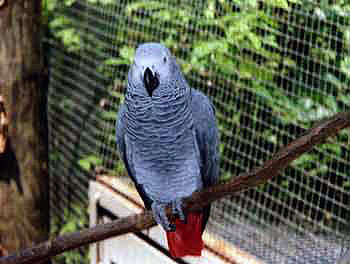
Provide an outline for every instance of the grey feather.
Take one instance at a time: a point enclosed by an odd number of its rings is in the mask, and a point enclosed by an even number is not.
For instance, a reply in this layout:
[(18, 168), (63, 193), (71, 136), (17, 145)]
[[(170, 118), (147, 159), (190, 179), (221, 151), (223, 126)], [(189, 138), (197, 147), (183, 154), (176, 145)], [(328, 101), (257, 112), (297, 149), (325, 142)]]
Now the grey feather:
[(116, 138), (117, 148), (121, 157), (124, 162), (126, 161), (125, 142), (125, 137), (124, 139), (125, 133), (125, 131), (123, 123), (125, 110), (125, 105), (123, 104), (121, 104), (117, 115), (116, 124)]
[(218, 182), (219, 176), (219, 137), (217, 125), (215, 115), (215, 109), (208, 97), (201, 92), (196, 90), (192, 89), (192, 109), (194, 124), (194, 129), (196, 134), (196, 138), (198, 146), (200, 152), (201, 168), (201, 174), (203, 181), (204, 187), (208, 187)]

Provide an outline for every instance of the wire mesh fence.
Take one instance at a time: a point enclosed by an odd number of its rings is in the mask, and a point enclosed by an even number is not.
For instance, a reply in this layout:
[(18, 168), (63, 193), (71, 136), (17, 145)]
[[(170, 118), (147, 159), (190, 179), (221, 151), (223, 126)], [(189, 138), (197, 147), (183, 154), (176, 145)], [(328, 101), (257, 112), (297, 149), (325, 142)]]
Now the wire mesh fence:
[[(349, 1), (270, 0), (210, 1), (152, 1), (66, 0), (61, 2), (46, 0), (45, 15), (50, 29), (45, 40), (49, 49), (48, 56), (50, 76), (49, 97), (51, 209), (57, 225), (64, 226), (63, 209), (81, 214), (76, 208), (86, 208), (88, 180), (92, 178), (91, 166), (102, 168), (111, 174), (128, 179), (116, 152), (115, 135), (115, 123), (116, 113), (124, 95), (128, 67), (138, 44), (152, 41), (164, 43), (176, 57), (190, 85), (206, 93), (215, 104), (221, 138), (221, 179), (226, 180), (261, 164), (276, 151), (301, 134), (315, 122), (337, 112), (349, 110), (350, 102), (350, 5)], [(350, 217), (350, 133), (345, 131), (295, 161), (278, 177), (268, 183), (234, 197), (225, 198), (214, 204), (208, 228), (211, 232), (269, 263), (334, 263), (350, 246), (350, 231), (348, 225)]]

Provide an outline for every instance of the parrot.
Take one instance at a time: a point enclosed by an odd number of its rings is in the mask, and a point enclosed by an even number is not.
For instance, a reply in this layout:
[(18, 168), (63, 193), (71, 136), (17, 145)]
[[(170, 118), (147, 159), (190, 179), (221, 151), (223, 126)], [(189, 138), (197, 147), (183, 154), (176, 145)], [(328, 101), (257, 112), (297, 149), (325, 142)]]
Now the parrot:
[[(210, 214), (210, 205), (197, 212), (184, 213), (183, 206), (183, 200), (194, 192), (213, 185), (218, 182), (219, 172), (219, 138), (214, 105), (204, 93), (189, 86), (175, 58), (163, 44), (151, 42), (140, 44), (136, 49), (133, 61), (129, 69), (127, 77), (127, 85), (123, 103), (119, 107), (116, 122), (116, 146), (121, 159), (138, 192), (144, 203), (146, 209), (151, 211), (155, 221), (165, 229), (170, 255), (175, 258), (181, 258), (187, 256), (201, 256), (203, 245), (202, 235)], [(175, 221), (169, 221), (165, 209), (167, 205), (171, 206), (173, 214), (177, 217)]]

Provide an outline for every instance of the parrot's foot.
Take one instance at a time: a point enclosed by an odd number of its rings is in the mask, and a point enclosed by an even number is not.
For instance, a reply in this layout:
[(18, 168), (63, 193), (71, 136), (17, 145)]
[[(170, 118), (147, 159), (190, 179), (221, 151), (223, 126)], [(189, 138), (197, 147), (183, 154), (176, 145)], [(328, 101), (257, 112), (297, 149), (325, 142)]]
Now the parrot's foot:
[[(166, 214), (165, 207), (166, 209), (167, 204), (162, 202), (154, 201), (152, 204), (152, 211), (155, 219), (157, 223), (161, 225), (164, 229), (166, 231), (175, 231), (176, 227), (173, 223), (170, 222)], [(184, 222), (186, 221), (186, 217), (183, 210), (183, 200), (181, 197), (170, 202), (172, 210), (173, 215), (178, 215), (179, 219)]]
[(171, 202), (172, 208), (172, 212), (175, 216), (176, 214), (182, 222), (186, 222), (186, 216), (183, 210), (183, 198), (178, 198)]

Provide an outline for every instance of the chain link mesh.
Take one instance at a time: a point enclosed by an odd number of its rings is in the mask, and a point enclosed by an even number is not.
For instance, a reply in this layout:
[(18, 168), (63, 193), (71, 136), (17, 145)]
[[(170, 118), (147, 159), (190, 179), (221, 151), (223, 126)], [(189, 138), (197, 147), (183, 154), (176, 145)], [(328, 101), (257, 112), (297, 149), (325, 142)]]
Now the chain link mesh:
[[(88, 181), (92, 178), (91, 167), (101, 168), (111, 174), (128, 179), (116, 152), (115, 135), (115, 117), (125, 91), (127, 71), (137, 44), (152, 41), (165, 43), (177, 58), (191, 86), (206, 93), (215, 104), (221, 138), (221, 179), (226, 180), (265, 162), (279, 149), (300, 135), (316, 121), (341, 111), (349, 110), (350, 102), (350, 4), (346, 1), (267, 0), (213, 1), (150, 1), (68, 0), (48, 6), (50, 32), (47, 38), (50, 77), (49, 96), (51, 211), (63, 223), (62, 211), (66, 208), (73, 211), (78, 207), (86, 209)], [(293, 162), (281, 175), (270, 182), (236, 196), (223, 199), (214, 203), (208, 229), (214, 234), (269, 263), (333, 263), (350, 248), (350, 231), (348, 225), (350, 217), (350, 133), (346, 130)]]

